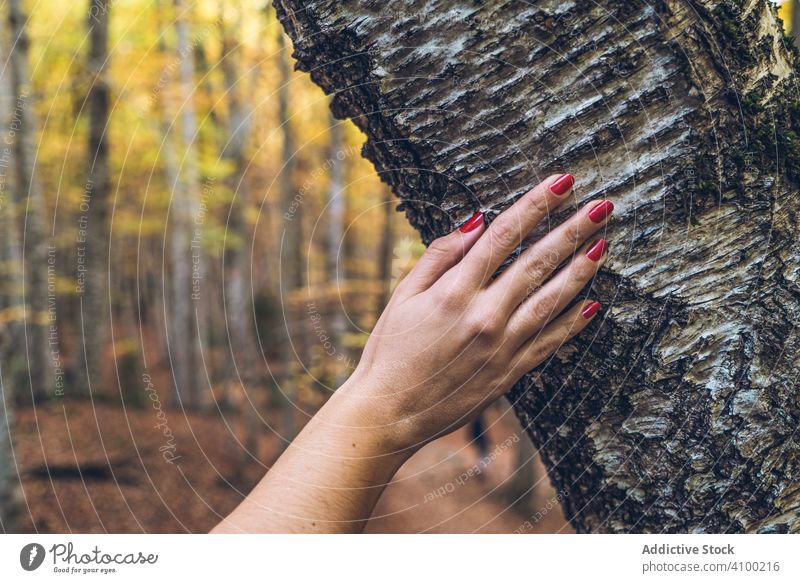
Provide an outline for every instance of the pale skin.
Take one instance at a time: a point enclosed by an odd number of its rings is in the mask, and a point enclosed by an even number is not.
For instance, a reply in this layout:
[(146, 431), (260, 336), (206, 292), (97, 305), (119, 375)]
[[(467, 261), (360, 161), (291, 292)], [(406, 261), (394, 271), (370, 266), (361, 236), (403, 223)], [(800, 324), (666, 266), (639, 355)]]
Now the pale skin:
[(596, 233), (605, 226), (613, 205), (605, 201), (590, 203), (527, 249), (497, 278), (494, 273), (534, 227), (567, 198), (573, 178), (555, 174), (527, 193), (486, 227), (479, 216), (462, 228), (433, 241), (412, 271), (398, 286), (371, 335), (356, 371), (316, 414), (250, 494), (211, 532), (308, 533), (361, 533), (384, 488), (403, 463), (423, 445), (466, 424), (493, 401), (504, 395), (522, 375), (538, 366), (593, 320), (599, 305), (588, 299), (572, 303), (608, 257), (605, 242), (596, 240)]

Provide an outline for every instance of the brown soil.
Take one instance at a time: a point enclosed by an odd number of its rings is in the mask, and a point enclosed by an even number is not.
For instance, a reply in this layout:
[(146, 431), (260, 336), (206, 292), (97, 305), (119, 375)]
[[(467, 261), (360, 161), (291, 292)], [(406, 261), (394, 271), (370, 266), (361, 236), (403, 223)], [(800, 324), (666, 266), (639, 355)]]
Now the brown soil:
[[(164, 422), (152, 407), (130, 408), (84, 401), (64, 401), (17, 411), (14, 435), (16, 460), (23, 479), (24, 502), (18, 530), (43, 533), (146, 532), (151, 533), (206, 532), (223, 516), (232, 510), (255, 484), (281, 449), (281, 440), (265, 427), (260, 438), (242, 445), (245, 423), (234, 417), (165, 409), (166, 423), (175, 438), (170, 442), (163, 433)], [(520, 431), (512, 415), (500, 413), (499, 406), (485, 415), (491, 459), (482, 457), (464, 429), (426, 446), (401, 469), (380, 501), (366, 532), (543, 532), (570, 531), (553, 500), (554, 495), (537, 460), (517, 471), (521, 442), (509, 443), (509, 437)], [(539, 481), (539, 485), (528, 495), (512, 504), (527, 485)], [(169, 455), (180, 456), (173, 464), (164, 460)]]

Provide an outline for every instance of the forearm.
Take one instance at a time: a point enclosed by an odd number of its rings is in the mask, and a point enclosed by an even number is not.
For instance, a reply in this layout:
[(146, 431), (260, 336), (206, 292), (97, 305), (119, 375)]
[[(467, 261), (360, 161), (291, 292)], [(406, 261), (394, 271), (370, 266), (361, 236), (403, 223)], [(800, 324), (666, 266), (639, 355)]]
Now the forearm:
[(362, 530), (384, 488), (411, 452), (395, 452), (369, 412), (367, 403), (352, 394), (346, 384), (329, 401), (292, 443), (252, 492), (213, 532), (331, 532), (354, 533)]

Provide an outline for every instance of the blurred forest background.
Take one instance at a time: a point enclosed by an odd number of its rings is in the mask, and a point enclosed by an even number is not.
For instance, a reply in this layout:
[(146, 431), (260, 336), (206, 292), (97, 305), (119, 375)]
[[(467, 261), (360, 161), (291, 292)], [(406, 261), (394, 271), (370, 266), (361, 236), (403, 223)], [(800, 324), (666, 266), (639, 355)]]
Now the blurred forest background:
[[(269, 3), (255, 0), (86, 0), (75, 2), (5, 0), (2, 4), (0, 95), (0, 377), (5, 414), (0, 417), (0, 524), (4, 532), (199, 532), (209, 529), (241, 500), (298, 431), (354, 368), (367, 337), (394, 286), (414, 264), (424, 248), (372, 166), (359, 156), (363, 137), (352, 124), (331, 118), (328, 98), (292, 65), (291, 48)], [(387, 490), (368, 531), (523, 532), (568, 531), (542, 467), (508, 407), (498, 403), (475, 425), (427, 447), (410, 461)], [(779, 6), (785, 22), (792, 23), (793, 2)]]

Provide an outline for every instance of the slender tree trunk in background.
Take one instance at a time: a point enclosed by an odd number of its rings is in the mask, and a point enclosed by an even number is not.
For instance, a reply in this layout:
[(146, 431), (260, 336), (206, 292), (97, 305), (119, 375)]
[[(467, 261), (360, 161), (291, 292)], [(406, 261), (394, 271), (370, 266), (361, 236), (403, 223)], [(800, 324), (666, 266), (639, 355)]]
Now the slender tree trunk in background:
[(792, 0), (791, 13), (791, 33), (794, 39), (800, 38), (800, 6), (798, 0)]
[[(0, 158), (0, 229), (5, 235), (0, 252), (0, 264), (2, 271), (0, 282), (0, 309), (9, 314), (14, 314), (14, 318), (8, 318), (2, 330), (3, 341), (0, 345), (4, 380), (9, 388), (12, 402), (27, 395), (27, 363), (24, 354), (20, 354), (19, 347), (25, 345), (24, 322), (21, 316), (21, 309), (24, 303), (21, 276), (22, 238), (18, 229), (17, 214), (18, 188), (15, 183), (15, 160), (13, 150)], [(2, 117), (2, 142), (14, 143), (16, 128), (14, 121), (17, 92), (11, 67), (4, 67), (0, 73), (0, 110)], [(18, 32), (15, 23), (20, 21), (12, 13), (7, 21), (11, 26), (2, 28), (2, 51), (7, 60), (10, 56), (10, 47)]]
[(21, 278), (24, 307), (25, 344), (24, 350), (30, 395), (33, 399), (47, 395), (48, 357), (46, 309), (47, 295), (47, 239), (44, 233), (42, 215), (45, 211), (43, 192), (36, 176), (36, 124), (31, 94), (28, 55), (27, 17), (22, 10), (19, 0), (9, 0), (9, 21), (11, 32), (10, 68), (15, 101), (9, 133), (15, 180), (14, 189), (14, 203), (20, 216), (17, 229), (21, 236)]
[[(243, 381), (252, 381), (252, 368), (255, 363), (250, 351), (257, 343), (252, 332), (250, 292), (246, 283), (247, 258), (244, 250), (248, 248), (245, 211), (249, 197), (245, 174), (248, 161), (245, 155), (245, 145), (251, 131), (251, 121), (248, 108), (244, 105), (240, 87), (241, 81), (237, 64), (240, 53), (238, 45), (241, 32), (241, 22), (237, 22), (235, 28), (227, 29), (222, 22), (222, 52), (220, 63), (224, 79), (225, 94), (228, 100), (227, 133), (222, 148), (221, 158), (229, 162), (234, 167), (228, 182), (233, 194), (227, 217), (223, 273), (223, 280), (225, 288), (226, 324), (232, 359), (236, 358), (236, 367)], [(237, 372), (230, 370), (231, 375), (235, 376)]]
[[(3, 363), (0, 363), (0, 532), (5, 533), (15, 532), (20, 510), (20, 484), (17, 469), (14, 460), (13, 444), (12, 439), (13, 415), (12, 396), (4, 380)], [(1, 342), (0, 349), (5, 351), (8, 347), (2, 346)], [(0, 332), (6, 332), (0, 326)]]
[(394, 3), (390, 12), (382, 4), (365, 0), (276, 0), (280, 19), (293, 39), (299, 66), (327, 91), (337, 91), (332, 108), (339, 117), (350, 116), (370, 137), (363, 152), (384, 173), (425, 242), (452, 230), (479, 208), (491, 218), (550, 172), (575, 171), (578, 204), (611, 196), (618, 209), (606, 235), (612, 242), (611, 258), (594, 282), (591, 294), (605, 304), (604, 312), (582, 335), (517, 384), (509, 398), (542, 454), (570, 521), (580, 531), (800, 532), (800, 403), (795, 379), (800, 357), (795, 322), (800, 309), (798, 238), (800, 95), (794, 53), (786, 47), (774, 7), (765, 0), (635, 0), (579, 3), (445, 0)]
[[(110, 324), (108, 304), (109, 250), (109, 200), (111, 192), (111, 178), (109, 164), (108, 129), (110, 101), (110, 89), (107, 75), (108, 65), (108, 29), (110, 4), (108, 0), (90, 0), (87, 12), (87, 24), (89, 43), (86, 66), (89, 86), (85, 102), (88, 119), (87, 172), (79, 214), (79, 233), (76, 245), (78, 256), (78, 295), (81, 301), (80, 327), (77, 364), (80, 379), (85, 375), (87, 388), (91, 394), (106, 393), (103, 375), (103, 356), (107, 354), (106, 339), (110, 337)], [(86, 262), (82, 265), (81, 254)]]
[[(0, 324), (0, 532), (6, 533), (15, 531), (19, 507), (20, 483), (14, 463), (12, 435), (14, 394), (11, 389), (16, 381), (13, 371), (20, 366), (15, 362), (19, 357), (14, 349), (22, 344), (23, 338), (20, 322), (15, 319)], [(13, 308), (21, 304), (19, 296), (21, 289), (18, 266), (20, 252), (13, 208), (13, 198), (9, 185), (10, 161), (3, 157), (0, 162), (0, 230), (4, 235), (0, 248), (0, 313), (14, 312)], [(3, 132), (0, 138), (4, 143), (10, 136), (15, 97), (10, 71), (6, 66), (0, 73), (0, 108)], [(8, 35), (4, 27), (0, 34), (0, 56), (5, 63), (9, 53)]]
[[(196, 101), (211, 105), (209, 109), (204, 109), (201, 115), (205, 127), (199, 131), (194, 141), (194, 150), (199, 153), (206, 152), (210, 153), (226, 142), (227, 138), (217, 107), (213, 106), (217, 101), (219, 94), (215, 92), (221, 89), (217, 83), (218, 69), (210, 66), (206, 53), (205, 38), (211, 36), (211, 25), (205, 22), (193, 36), (192, 49), (194, 60), (194, 76), (197, 81), (194, 92)], [(198, 315), (198, 325), (205, 350), (214, 353), (225, 348), (224, 319), (222, 273), (222, 262), (217, 260), (215, 244), (211, 243), (205, 255), (209, 257), (203, 260), (203, 280), (202, 307)], [(211, 363), (206, 359), (210, 381), (209, 390), (201, 394), (199, 406), (204, 408), (210, 406), (215, 396), (213, 392), (215, 386), (224, 386), (221, 382), (225, 377), (225, 366), (215, 366), (216, 359)], [(217, 177), (203, 176), (197, 195), (206, 202), (206, 206), (215, 202), (219, 193), (217, 186)], [(222, 8), (220, 14), (216, 22), (219, 31), (224, 31), (221, 22)], [(220, 218), (212, 211), (215, 221)], [(199, 382), (204, 383), (204, 373)]]
[(240, 42), (242, 27), (241, 10), (233, 27), (227, 27), (221, 15), (219, 22), (222, 41), (220, 64), (223, 73), (225, 93), (228, 103), (226, 140), (222, 144), (221, 158), (234, 167), (228, 181), (232, 197), (226, 220), (222, 273), (226, 338), (229, 355), (225, 376), (243, 398), (236, 400), (242, 405), (237, 413), (242, 416), (247, 452), (257, 457), (259, 435), (261, 426), (259, 416), (262, 403), (257, 400), (257, 378), (255, 372), (259, 356), (255, 349), (258, 345), (256, 335), (248, 273), (249, 264), (246, 250), (250, 248), (246, 217), (249, 194), (246, 178), (248, 160), (245, 154), (245, 146), (252, 130), (251, 110), (243, 95), (239, 64), (241, 57)]
[[(195, 63), (196, 75), (200, 78), (199, 85), (202, 90), (203, 98), (212, 103), (216, 100), (215, 93), (216, 88), (212, 82), (213, 78), (209, 64), (206, 49), (203, 43), (199, 41), (194, 48)], [(216, 109), (212, 108), (207, 112), (208, 118), (214, 128), (218, 128), (220, 121)], [(221, 22), (222, 14), (218, 18), (218, 25), (222, 28)]]
[(303, 252), (303, 201), (299, 194), (294, 182), (296, 145), (289, 110), (291, 74), (289, 52), (283, 31), (278, 27), (279, 50), (277, 55), (279, 75), (278, 102), (278, 117), (282, 138), (282, 163), (279, 184), (281, 201), (283, 236), (280, 244), (281, 266), (279, 274), (281, 299), (284, 307), (284, 329), (286, 337), (283, 343), (281, 388), (284, 412), (284, 438), (291, 439), (295, 434), (294, 412), (294, 400), (297, 396), (297, 378), (301, 371), (302, 357), (305, 352), (305, 336), (303, 322), (304, 312), (289, 304), (289, 296), (305, 287), (305, 264)]
[(352, 307), (346, 301), (353, 296), (348, 282), (344, 276), (344, 268), (347, 262), (346, 249), (344, 244), (347, 203), (344, 181), (345, 160), (344, 151), (344, 123), (331, 117), (329, 131), (330, 141), (327, 159), (331, 165), (327, 207), (328, 226), (326, 250), (327, 292), (324, 300), (330, 308), (330, 333), (335, 351), (331, 357), (335, 374), (332, 380), (333, 388), (340, 386), (348, 376), (347, 363), (349, 359), (345, 343), (345, 336), (348, 328), (346, 311)]
[[(155, 99), (156, 121), (159, 127), (157, 131), (162, 140), (159, 146), (159, 153), (164, 173), (163, 177), (170, 195), (170, 199), (174, 201), (178, 192), (179, 176), (178, 159), (174, 142), (174, 119), (172, 114), (174, 102), (165, 82), (170, 59), (174, 57), (168, 49), (164, 34), (158, 36), (156, 48), (162, 62), (160, 77), (164, 86), (160, 87)], [(154, 352), (165, 365), (169, 356), (167, 346), (167, 338), (173, 322), (169, 315), (169, 306), (172, 299), (172, 289), (166, 280), (165, 259), (173, 255), (171, 243), (175, 233), (169, 230), (163, 244), (159, 240), (161, 263), (157, 266), (153, 265), (153, 272), (160, 274), (160, 281), (162, 288), (168, 290), (164, 298), (164, 311), (161, 315), (156, 308), (154, 316), (157, 321), (159, 346), (154, 347)], [(170, 23), (169, 10), (165, 9), (169, 0), (158, 0), (156, 7), (157, 30), (161, 31)], [(173, 402), (177, 401), (177, 385), (174, 385), (170, 396)], [(149, 258), (159, 256), (143, 253), (139, 262), (145, 261)], [(144, 264), (140, 269), (140, 273), (146, 274), (151, 273)], [(142, 289), (146, 291), (149, 286), (143, 284)], [(148, 354), (151, 351), (142, 349)], [(158, 304), (154, 299), (153, 304)]]
[(384, 190), (383, 208), (384, 212), (384, 229), (382, 235), (380, 244), (379, 265), (379, 278), (383, 285), (383, 292), (379, 299), (376, 320), (387, 304), (390, 298), (392, 281), (392, 269), (394, 253), (394, 224), (393, 219), (395, 215), (395, 209), (396, 203), (390, 189), (386, 188)]
[(183, 156), (177, 168), (178, 174), (172, 197), (172, 219), (169, 224), (168, 234), (171, 253), (172, 281), (168, 331), (170, 359), (175, 384), (174, 399), (186, 406), (196, 406), (199, 401), (202, 362), (199, 352), (199, 334), (196, 311), (202, 303), (203, 293), (203, 225), (194, 225), (199, 209), (200, 191), (197, 154), (194, 144), (198, 130), (194, 101), (194, 77), (193, 44), (190, 35), (187, 10), (182, 0), (175, 0), (175, 28), (177, 40), (177, 55), (179, 72), (181, 136)]

